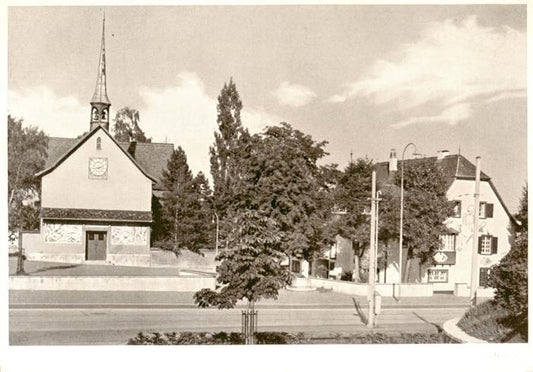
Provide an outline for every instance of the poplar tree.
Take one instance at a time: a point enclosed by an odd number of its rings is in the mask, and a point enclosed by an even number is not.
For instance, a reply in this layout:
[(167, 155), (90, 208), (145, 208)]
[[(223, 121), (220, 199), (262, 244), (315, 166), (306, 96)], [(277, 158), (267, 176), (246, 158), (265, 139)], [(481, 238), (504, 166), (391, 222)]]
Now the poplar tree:
[(243, 106), (235, 84), (231, 78), (229, 83), (225, 83), (218, 97), (217, 112), (217, 122), (218, 126), (217, 130), (214, 134), (215, 140), (214, 144), (209, 148), (211, 172), (213, 180), (214, 193), (213, 195), (215, 208), (220, 217), (224, 219), (231, 205), (234, 194), (235, 184), (238, 180), (240, 167), (238, 163), (242, 157), (243, 146), (242, 142), (249, 136), (247, 131), (243, 127), (241, 121), (240, 113)]

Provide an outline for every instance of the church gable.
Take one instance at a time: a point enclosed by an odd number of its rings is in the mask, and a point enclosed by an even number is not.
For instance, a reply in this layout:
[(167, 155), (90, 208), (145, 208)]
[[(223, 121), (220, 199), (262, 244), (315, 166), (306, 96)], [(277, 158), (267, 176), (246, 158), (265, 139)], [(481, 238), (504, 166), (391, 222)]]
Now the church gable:
[(127, 210), (150, 211), (151, 207), (152, 184), (156, 180), (146, 173), (124, 149), (115, 141), (105, 129), (97, 127), (83, 138), (52, 166), (39, 174), (42, 178), (42, 206), (52, 208), (77, 208), (111, 210)]

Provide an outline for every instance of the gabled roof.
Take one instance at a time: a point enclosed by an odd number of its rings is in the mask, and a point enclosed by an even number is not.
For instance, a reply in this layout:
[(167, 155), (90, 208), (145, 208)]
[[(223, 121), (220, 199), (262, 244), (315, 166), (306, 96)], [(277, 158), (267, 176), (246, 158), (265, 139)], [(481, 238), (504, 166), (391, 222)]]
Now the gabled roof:
[[(64, 161), (82, 145), (97, 132), (101, 130), (111, 139), (132, 162), (143, 174), (153, 182), (157, 183), (158, 179), (147, 173), (129, 153), (116, 141), (106, 129), (100, 126), (97, 126), (79, 139), (72, 139), (73, 143), (68, 150), (64, 152), (55, 159), (51, 159), (50, 155), (55, 155), (60, 154), (60, 149), (54, 149), (50, 152), (50, 147), (51, 141), (49, 141), (49, 149), (48, 158), (44, 170), (36, 174), (37, 177), (41, 177), (49, 173), (59, 166)], [(59, 142), (59, 147), (67, 147), (67, 139), (62, 138)]]
[[(458, 154), (446, 156), (440, 160), (436, 157), (410, 159), (404, 160), (405, 164), (415, 164), (419, 162), (431, 160), (437, 162), (442, 168), (444, 172), (446, 180), (446, 187), (449, 188), (455, 179), (470, 180), (475, 181), (476, 166), (463, 156)], [(394, 184), (395, 172), (389, 172), (389, 162), (381, 162), (375, 164), (376, 176), (376, 180), (378, 189), (388, 185)], [(501, 196), (495, 187), (490, 177), (482, 171), (480, 173), (480, 180), (488, 183), (511, 220), (516, 223), (514, 216), (510, 213)], [(400, 171), (402, 161), (398, 159), (398, 171)]]
[[(174, 149), (174, 145), (166, 143), (143, 143), (137, 142), (136, 145), (134, 157), (138, 164), (149, 174), (153, 175), (157, 180), (156, 184), (153, 187), (154, 190), (163, 190), (165, 189), (161, 181), (163, 170), (167, 169), (167, 162), (170, 158)], [(130, 142), (119, 142), (119, 144), (123, 149), (127, 151)]]

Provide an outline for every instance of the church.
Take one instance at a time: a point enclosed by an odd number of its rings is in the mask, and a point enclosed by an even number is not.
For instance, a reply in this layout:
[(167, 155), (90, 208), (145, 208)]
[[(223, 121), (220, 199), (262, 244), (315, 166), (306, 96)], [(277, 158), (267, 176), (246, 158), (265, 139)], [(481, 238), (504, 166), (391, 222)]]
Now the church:
[(105, 48), (105, 23), (104, 19), (99, 65), (95, 91), (90, 102), (90, 120), (89, 131), (79, 139), (53, 137), (49, 138), (48, 155), (44, 170), (37, 174), (41, 182), (40, 233), (27, 235), (26, 256), (31, 260), (77, 263), (106, 263), (118, 265), (150, 266), (150, 227), (152, 223), (152, 199), (161, 195), (164, 191), (160, 179), (174, 148), (173, 144), (118, 142), (109, 132), (110, 101), (107, 94)]

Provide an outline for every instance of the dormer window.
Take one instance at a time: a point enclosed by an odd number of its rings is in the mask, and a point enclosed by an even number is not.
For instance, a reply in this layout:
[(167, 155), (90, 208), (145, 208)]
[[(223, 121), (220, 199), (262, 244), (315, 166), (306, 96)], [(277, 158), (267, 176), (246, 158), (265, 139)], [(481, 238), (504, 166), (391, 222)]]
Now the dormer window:
[(96, 148), (97, 150), (101, 150), (101, 139), (99, 136), (96, 141)]

